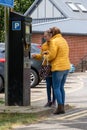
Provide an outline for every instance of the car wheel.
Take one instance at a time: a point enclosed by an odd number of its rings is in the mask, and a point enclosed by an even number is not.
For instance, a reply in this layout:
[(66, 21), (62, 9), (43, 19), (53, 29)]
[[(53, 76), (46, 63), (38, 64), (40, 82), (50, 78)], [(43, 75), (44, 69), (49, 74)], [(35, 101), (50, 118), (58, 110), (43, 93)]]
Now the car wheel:
[(31, 88), (37, 87), (35, 86), (38, 84), (39, 80), (38, 76), (35, 70), (31, 69), (30, 80), (30, 84)]
[(1, 91), (4, 87), (4, 85), (2, 77), (0, 75), (0, 93)]

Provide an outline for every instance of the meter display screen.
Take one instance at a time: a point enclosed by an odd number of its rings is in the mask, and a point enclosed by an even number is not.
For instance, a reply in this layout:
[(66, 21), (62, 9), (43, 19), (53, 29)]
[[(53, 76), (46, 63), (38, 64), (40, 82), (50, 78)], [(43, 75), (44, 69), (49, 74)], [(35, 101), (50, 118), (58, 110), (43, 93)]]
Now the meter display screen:
[(25, 28), (25, 32), (26, 34), (30, 34), (30, 29), (28, 25), (26, 25)]
[[(28, 45), (29, 47), (29, 45), (31, 41), (31, 24), (30, 24), (26, 22), (25, 23), (25, 38), (26, 46)], [(26, 48), (28, 47), (26, 47), (24, 47)]]
[(25, 25), (25, 36), (26, 44), (29, 44), (30, 42), (30, 26), (26, 24)]

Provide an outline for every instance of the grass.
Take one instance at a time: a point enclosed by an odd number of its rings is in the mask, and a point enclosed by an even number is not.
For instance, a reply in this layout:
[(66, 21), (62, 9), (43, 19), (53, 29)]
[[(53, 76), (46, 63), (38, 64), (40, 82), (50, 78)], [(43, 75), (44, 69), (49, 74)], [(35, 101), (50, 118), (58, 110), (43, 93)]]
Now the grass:
[[(20, 125), (29, 124), (34, 123), (38, 121), (39, 121), (39, 117), (41, 120), (42, 117), (40, 115), (27, 113), (28, 114), (14, 113), (0, 113), (0, 130), (12, 130), (13, 127), (16, 127)], [(0, 105), (3, 106), (1, 105), (5, 104), (5, 102), (3, 98), (0, 98)]]
[[(24, 113), (26, 114), (18, 113), (0, 113), (0, 130), (12, 130), (12, 128), (14, 128), (18, 126), (22, 125), (26, 124), (24, 125), (35, 123), (38, 121), (39, 121), (45, 118), (45, 116), (43, 117), (42, 115), (38, 114)], [(0, 105), (3, 106), (1, 105), (5, 104), (5, 102), (1, 97), (0, 100)]]
[(0, 105), (5, 104), (5, 100), (4, 102), (3, 99), (0, 99)]
[(35, 114), (26, 114), (12, 113), (3, 113), (5, 114), (0, 114), (0, 130), (10, 130), (14, 127), (21, 125), (34, 123), (38, 121), (39, 121), (40, 116)]

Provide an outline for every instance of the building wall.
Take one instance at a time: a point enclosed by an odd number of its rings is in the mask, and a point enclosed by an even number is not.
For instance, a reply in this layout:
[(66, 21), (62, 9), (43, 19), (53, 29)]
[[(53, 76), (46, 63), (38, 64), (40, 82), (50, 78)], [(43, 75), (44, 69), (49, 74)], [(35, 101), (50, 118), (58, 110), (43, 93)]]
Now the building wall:
[(43, 35), (44, 34), (32, 34), (32, 41), (33, 43), (37, 43), (41, 44), (42, 40), (41, 42)]
[[(87, 55), (87, 36), (72, 35), (68, 36), (70, 35), (64, 35), (64, 37), (67, 41), (69, 45), (70, 51), (70, 59), (71, 63), (72, 63), (76, 66), (80, 63), (83, 57)], [(43, 36), (43, 34), (32, 34), (32, 42), (37, 43), (41, 43), (41, 40)]]
[(64, 36), (65, 38), (68, 42), (70, 50), (70, 59), (71, 63), (75, 63), (73, 64), (77, 65), (81, 62), (82, 58), (85, 58), (83, 57), (87, 55), (87, 36)]

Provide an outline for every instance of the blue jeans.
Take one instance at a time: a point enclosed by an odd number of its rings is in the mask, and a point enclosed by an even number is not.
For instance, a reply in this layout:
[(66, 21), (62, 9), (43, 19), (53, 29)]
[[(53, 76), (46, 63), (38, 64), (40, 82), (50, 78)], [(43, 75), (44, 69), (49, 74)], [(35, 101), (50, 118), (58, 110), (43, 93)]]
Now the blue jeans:
[[(48, 77), (46, 77), (46, 86), (47, 86), (47, 99), (48, 99), (48, 102), (51, 102), (52, 101), (52, 102), (55, 102), (55, 96), (54, 95), (53, 85), (52, 85), (52, 76), (48, 76)], [(52, 99), (51, 99), (51, 96), (52, 96)], [(53, 91), (51, 92), (51, 91)], [(51, 95), (51, 94), (53, 94)]]
[(54, 91), (55, 97), (57, 99), (57, 103), (60, 104), (64, 104), (65, 102), (65, 97), (64, 84), (65, 84), (68, 73), (68, 70), (64, 70), (66, 71), (56, 71), (52, 72), (52, 79)]

